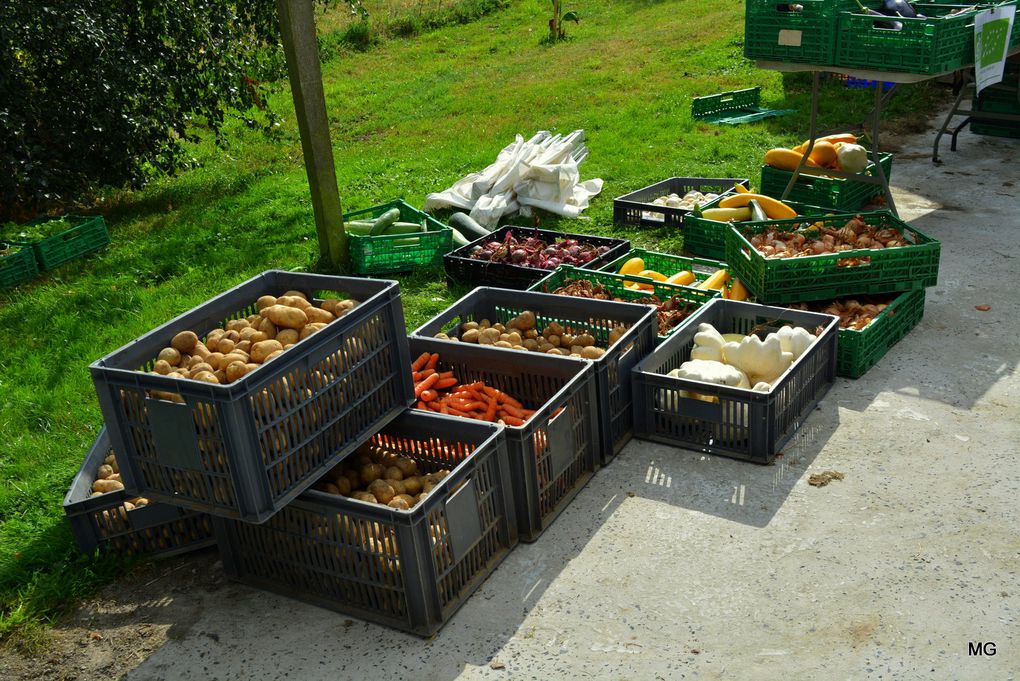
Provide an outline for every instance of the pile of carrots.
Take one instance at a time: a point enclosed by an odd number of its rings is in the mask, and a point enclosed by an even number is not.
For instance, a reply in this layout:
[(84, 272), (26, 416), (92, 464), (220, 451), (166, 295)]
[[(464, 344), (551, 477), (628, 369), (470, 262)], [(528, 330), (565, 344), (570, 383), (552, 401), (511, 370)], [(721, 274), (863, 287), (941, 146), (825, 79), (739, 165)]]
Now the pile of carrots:
[(417, 401), (416, 408), (512, 426), (521, 426), (534, 414), (534, 410), (525, 409), (519, 401), (503, 392), (480, 381), (462, 385), (452, 371), (438, 372), (439, 354), (424, 352), (411, 365), (412, 375)]

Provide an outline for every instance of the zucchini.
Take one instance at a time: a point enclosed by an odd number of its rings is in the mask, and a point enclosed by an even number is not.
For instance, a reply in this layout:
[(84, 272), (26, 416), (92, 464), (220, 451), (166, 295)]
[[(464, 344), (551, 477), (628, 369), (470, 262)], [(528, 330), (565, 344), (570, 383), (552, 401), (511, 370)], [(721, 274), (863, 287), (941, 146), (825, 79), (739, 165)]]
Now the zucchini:
[(420, 224), (406, 223), (395, 223), (387, 227), (383, 234), (386, 235), (413, 234), (418, 234), (422, 232), (422, 227)]
[(449, 219), (449, 225), (459, 230), (462, 235), (469, 236), (474, 240), (487, 237), (489, 236), (490, 232), (476, 222), (467, 214), (460, 212), (456, 212), (451, 215)]
[(420, 241), (418, 237), (406, 237), (404, 238), (396, 239), (391, 242), (393, 246), (415, 246), (419, 245)]
[(369, 235), (374, 224), (372, 221), (349, 221), (344, 223), (344, 227), (345, 231), (351, 234), (362, 235)]
[(470, 243), (464, 235), (459, 231), (455, 228), (451, 227), (452, 237), (453, 244), (455, 249), (468, 245)]
[(751, 221), (758, 222), (766, 221), (769, 219), (761, 206), (757, 200), (752, 199), (748, 202), (748, 206), (751, 210)]
[(370, 234), (373, 236), (381, 234), (400, 218), (400, 212), (398, 208), (393, 208), (386, 211), (381, 215), (375, 219)]

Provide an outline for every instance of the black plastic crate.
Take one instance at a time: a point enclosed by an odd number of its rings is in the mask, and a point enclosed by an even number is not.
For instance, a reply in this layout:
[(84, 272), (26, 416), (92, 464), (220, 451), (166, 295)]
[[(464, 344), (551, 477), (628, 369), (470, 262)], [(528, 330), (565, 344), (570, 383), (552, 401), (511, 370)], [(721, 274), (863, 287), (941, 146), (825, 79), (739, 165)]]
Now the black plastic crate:
[(156, 502), (128, 510), (124, 502), (137, 496), (124, 491), (116, 491), (92, 497), (92, 484), (106, 456), (112, 451), (108, 430), (104, 427), (90, 450), (64, 499), (63, 506), (77, 545), (84, 553), (92, 553), (98, 548), (125, 556), (163, 557), (180, 554), (214, 545), (210, 515)]
[[(716, 299), (703, 306), (682, 329), (667, 340), (633, 370), (635, 437), (764, 464), (771, 462), (835, 381), (837, 362), (838, 319), (834, 316), (720, 299)], [(754, 329), (776, 330), (783, 325), (801, 326), (813, 332), (820, 326), (823, 330), (817, 339), (774, 384), (770, 392), (758, 392), (665, 375), (689, 359), (698, 325), (709, 322), (721, 333), (749, 333)], [(714, 398), (713, 402), (682, 395), (682, 390)]]
[(424, 500), (406, 512), (312, 489), (260, 526), (214, 517), (214, 526), (227, 575), (242, 582), (377, 623), (427, 637), (436, 633), (518, 543), (508, 454), (501, 426), (408, 410), (369, 440), (401, 452), (427, 471), (452, 470)]
[(427, 338), (411, 338), (409, 342), (412, 358), (426, 352), (440, 354), (438, 371), (452, 371), (462, 384), (480, 380), (510, 395), (535, 412), (522, 426), (506, 426), (505, 431), (509, 453), (517, 514), (518, 533), (522, 541), (535, 541), (592, 477), (597, 465), (598, 433), (594, 366), (589, 362), (531, 354), (527, 357), (510, 355), (485, 346), (463, 343), (454, 344)]
[[(584, 360), (594, 362), (599, 425), (599, 448), (601, 463), (607, 464), (630, 439), (633, 433), (631, 382), (629, 378), (631, 368), (655, 348), (657, 327), (655, 309), (646, 305), (576, 298), (552, 294), (480, 287), (463, 297), (437, 316), (413, 332), (412, 336), (434, 338), (439, 332), (459, 338), (461, 323), (489, 319), (491, 323), (505, 322), (525, 311), (534, 311), (540, 328), (555, 322), (591, 333), (600, 347), (606, 347), (610, 331), (617, 325), (627, 326), (627, 331), (598, 360)], [(498, 348), (502, 352), (514, 353), (523, 363), (537, 354)]]
[[(279, 510), (364, 439), (413, 403), (413, 386), (406, 369), (410, 361), (398, 284), (393, 282), (268, 270), (178, 317), (90, 365), (101, 408), (120, 462), (126, 487), (149, 498), (225, 517), (260, 523)], [(257, 312), (256, 301), (261, 295), (279, 295), (293, 288), (318, 302), (324, 294), (348, 296), (361, 302), (355, 309), (233, 383), (221, 385), (146, 373), (160, 350), (180, 331), (193, 330), (200, 336), (230, 320)], [(179, 394), (183, 404), (148, 396), (150, 391)]]
[[(656, 205), (651, 202), (657, 198), (674, 193), (682, 197), (690, 191), (723, 195), (732, 193), (737, 183), (749, 189), (750, 184), (749, 179), (729, 178), (697, 178), (673, 177), (614, 199), (614, 224), (649, 227), (681, 227), (685, 216), (692, 211), (686, 209)], [(646, 211), (661, 214), (661, 219), (648, 218), (643, 215)]]
[(492, 232), (488, 237), (478, 239), (445, 255), (444, 266), (448, 277), (451, 281), (479, 286), (492, 286), (524, 290), (556, 268), (546, 269), (471, 259), (469, 255), (474, 247), (493, 241), (502, 241), (509, 232), (518, 240), (530, 237), (534, 237), (550, 243), (566, 239), (573, 239), (596, 246), (607, 246), (609, 251), (586, 264), (584, 268), (597, 269), (629, 251), (629, 240), (588, 235), (557, 232), (526, 227), (506, 226)]

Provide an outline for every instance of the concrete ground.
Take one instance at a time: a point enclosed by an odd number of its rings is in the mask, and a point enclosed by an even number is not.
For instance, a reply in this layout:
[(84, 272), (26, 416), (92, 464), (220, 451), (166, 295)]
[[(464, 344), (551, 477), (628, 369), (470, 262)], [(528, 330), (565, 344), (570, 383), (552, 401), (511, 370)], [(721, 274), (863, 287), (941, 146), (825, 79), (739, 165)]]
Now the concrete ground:
[[(894, 168), (895, 195), (903, 217), (943, 243), (939, 286), (928, 291), (926, 315), (920, 325), (861, 380), (839, 380), (774, 466), (758, 466), (635, 440), (593, 480), (536, 544), (519, 546), (434, 639), (427, 641), (227, 582), (214, 555), (198, 556), (166, 568), (146, 585), (155, 595), (126, 609), (134, 624), (165, 631), (165, 642), (108, 664), (106, 678), (132, 667), (127, 679), (459, 679), (971, 679), (983, 681), (1015, 679), (1020, 669), (1020, 456), (1020, 320), (1013, 306), (1020, 302), (1020, 141), (962, 135), (959, 153), (944, 152), (945, 165), (932, 166), (930, 133), (903, 140)], [(123, 624), (91, 603), (77, 618), (114, 642)], [(841, 471), (845, 478), (818, 489), (807, 484), (810, 472)], [(994, 642), (995, 655), (968, 655), (970, 642)]]

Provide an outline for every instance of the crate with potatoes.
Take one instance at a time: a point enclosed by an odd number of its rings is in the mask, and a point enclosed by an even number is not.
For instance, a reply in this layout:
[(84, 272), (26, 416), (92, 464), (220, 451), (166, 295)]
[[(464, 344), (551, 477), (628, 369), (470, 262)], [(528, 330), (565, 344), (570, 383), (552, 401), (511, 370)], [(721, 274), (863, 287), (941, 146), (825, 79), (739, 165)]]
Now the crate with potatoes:
[(103, 428), (74, 479), (64, 499), (63, 507), (77, 545), (85, 553), (101, 550), (123, 556), (167, 557), (215, 545), (210, 518), (207, 514), (184, 509), (168, 504), (152, 502), (127, 491), (120, 476), (118, 458), (112, 448), (107, 428)]
[(413, 402), (413, 388), (405, 370), (409, 360), (398, 283), (392, 282), (268, 270), (165, 324), (90, 365), (96, 390), (126, 487), (147, 499), (250, 522), (262, 522), (311, 485), (322, 473)]
[(422, 636), (434, 635), (517, 544), (516, 519), (508, 454), (502, 426), (409, 409), (373, 435), (319, 478), (313, 486), (264, 523), (255, 524), (214, 517), (214, 527), (227, 574), (241, 582)]

